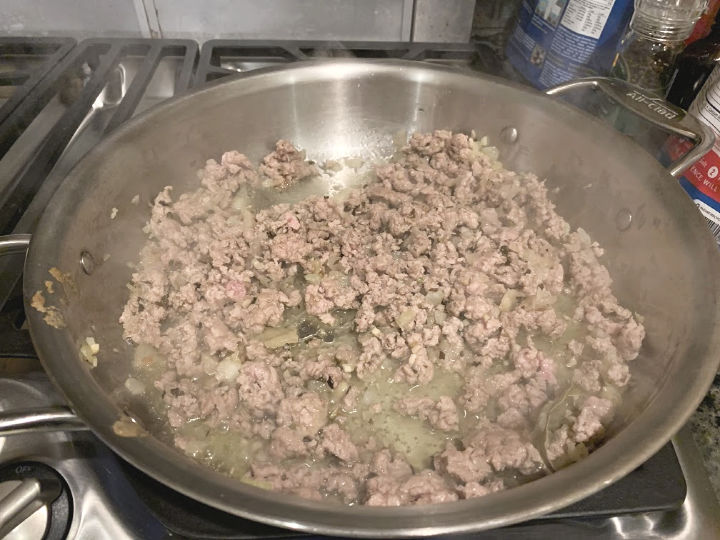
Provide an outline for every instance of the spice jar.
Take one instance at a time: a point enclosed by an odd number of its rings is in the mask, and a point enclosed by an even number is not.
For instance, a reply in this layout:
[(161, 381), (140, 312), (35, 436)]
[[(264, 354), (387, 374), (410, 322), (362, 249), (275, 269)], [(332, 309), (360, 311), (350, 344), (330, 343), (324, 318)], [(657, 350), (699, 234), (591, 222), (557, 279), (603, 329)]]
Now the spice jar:
[(635, 11), (629, 24), (629, 28), (620, 43), (613, 64), (611, 75), (626, 80), (650, 92), (665, 96), (672, 81), (675, 61), (684, 48), (684, 41), (691, 33), (695, 24), (707, 6), (707, 0), (635, 0)]

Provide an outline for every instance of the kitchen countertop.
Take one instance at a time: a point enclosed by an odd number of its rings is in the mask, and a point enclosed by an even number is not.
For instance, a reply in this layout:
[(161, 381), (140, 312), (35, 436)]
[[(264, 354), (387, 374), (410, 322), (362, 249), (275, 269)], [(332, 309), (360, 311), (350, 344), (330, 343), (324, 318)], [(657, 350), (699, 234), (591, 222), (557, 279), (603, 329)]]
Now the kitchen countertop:
[(720, 500), (720, 372), (714, 379), (713, 385), (698, 409), (691, 418), (690, 423), (695, 441), (704, 459), (704, 464), (718, 500)]

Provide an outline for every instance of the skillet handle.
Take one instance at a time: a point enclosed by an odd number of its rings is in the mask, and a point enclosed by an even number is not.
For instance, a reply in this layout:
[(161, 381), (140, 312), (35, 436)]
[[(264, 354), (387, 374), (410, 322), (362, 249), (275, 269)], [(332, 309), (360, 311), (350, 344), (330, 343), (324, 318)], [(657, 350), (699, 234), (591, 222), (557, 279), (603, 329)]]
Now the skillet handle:
[(601, 77), (591, 77), (574, 80), (548, 89), (544, 92), (551, 96), (559, 96), (577, 89), (591, 89), (602, 92), (623, 107), (658, 127), (662, 128), (679, 136), (693, 141), (696, 145), (684, 156), (671, 164), (668, 168), (668, 172), (676, 178), (710, 150), (715, 142), (715, 136), (709, 127), (698, 121), (695, 117), (683, 110), (667, 102), (663, 98), (647, 93), (643, 90), (623, 80)]
[(32, 432), (65, 431), (80, 431), (90, 429), (69, 407), (59, 406), (35, 408), (17, 411), (0, 411), (0, 437)]
[(28, 234), (10, 234), (12, 235), (0, 236), (0, 256), (25, 253), (29, 247), (32, 235)]

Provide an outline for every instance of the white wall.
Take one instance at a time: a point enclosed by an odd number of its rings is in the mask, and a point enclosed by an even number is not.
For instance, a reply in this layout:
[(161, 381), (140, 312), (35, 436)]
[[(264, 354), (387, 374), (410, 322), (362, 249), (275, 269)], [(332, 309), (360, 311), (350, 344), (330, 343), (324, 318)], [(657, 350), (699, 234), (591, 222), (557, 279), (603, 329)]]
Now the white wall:
[(142, 35), (135, 6), (133, 0), (94, 1), (90, 0), (0, 0), (0, 32), (4, 35), (15, 35), (34, 36), (43, 35), (81, 37), (100, 36), (125, 37)]
[(476, 0), (415, 0), (415, 14), (413, 30), (413, 41), (423, 42), (468, 42), (471, 33)]
[(185, 2), (184, 9), (178, 9), (177, 0), (154, 0), (162, 34), (183, 37), (201, 36), (205, 39), (238, 37), (255, 38), (300, 39), (395, 40), (409, 40), (413, 1), (397, 0), (218, 0), (199, 2)]
[(200, 42), (214, 38), (409, 41), (414, 23), (416, 41), (467, 41), (469, 37), (475, 0), (0, 0), (0, 35), (43, 35), (85, 37), (150, 37), (191, 38)]

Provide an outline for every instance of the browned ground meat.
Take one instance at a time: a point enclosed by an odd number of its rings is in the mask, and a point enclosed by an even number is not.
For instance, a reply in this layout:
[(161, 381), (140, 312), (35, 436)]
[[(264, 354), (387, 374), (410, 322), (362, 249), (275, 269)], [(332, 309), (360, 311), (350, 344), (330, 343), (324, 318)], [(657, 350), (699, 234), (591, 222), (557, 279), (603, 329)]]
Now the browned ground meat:
[(281, 140), (276, 143), (275, 151), (265, 157), (259, 167), (260, 174), (267, 178), (269, 185), (280, 189), (286, 189), (301, 180), (310, 176), (316, 175), (319, 171), (315, 165), (310, 163), (305, 160), (305, 153), (297, 150), (292, 144), (285, 140)]
[(458, 429), (459, 423), (457, 408), (452, 398), (443, 395), (437, 402), (429, 398), (418, 398), (412, 397), (399, 399), (395, 404), (396, 410), (412, 416), (416, 416), (429, 422), (431, 426), (443, 431), (453, 431)]
[(146, 230), (149, 236), (130, 286), (130, 295), (121, 318), (125, 337), (139, 345), (134, 377), (151, 381), (148, 391), (182, 451), (243, 481), (305, 497), (374, 505), (424, 504), (481, 496), (547, 473), (584, 456), (600, 442), (630, 376), (627, 363), (637, 356), (644, 337), (644, 326), (613, 297), (609, 272), (598, 260), (603, 250), (581, 229), (574, 230), (555, 212), (544, 183), (532, 175), (506, 171), (488, 150), (467, 135), (440, 131), (415, 135), (389, 163), (378, 165), (367, 185), (336, 198), (311, 197), (294, 204), (252, 207), (266, 189), (291, 189), (295, 182), (322, 172), (291, 144), (282, 140), (257, 168), (236, 151), (223, 154), (220, 164), (210, 159), (201, 175), (201, 188), (174, 199), (170, 186), (157, 196)]

